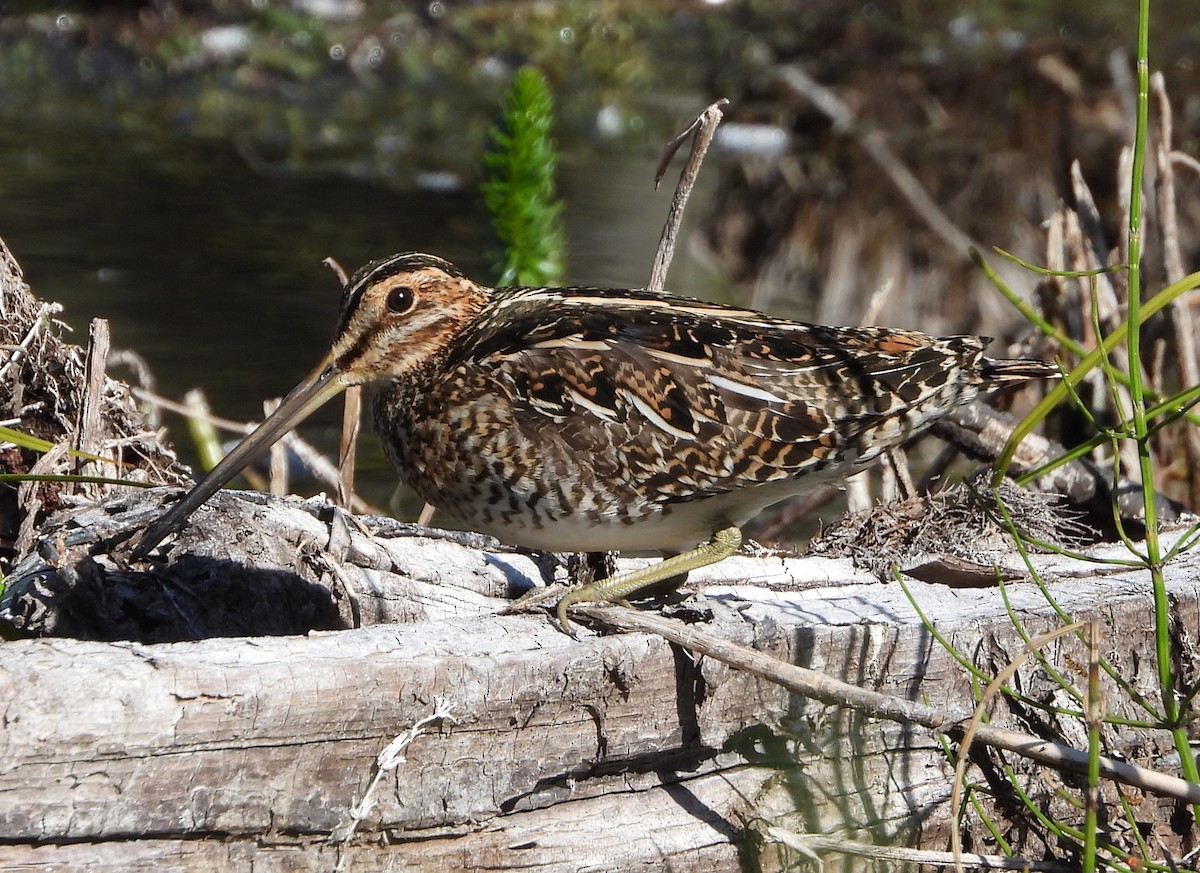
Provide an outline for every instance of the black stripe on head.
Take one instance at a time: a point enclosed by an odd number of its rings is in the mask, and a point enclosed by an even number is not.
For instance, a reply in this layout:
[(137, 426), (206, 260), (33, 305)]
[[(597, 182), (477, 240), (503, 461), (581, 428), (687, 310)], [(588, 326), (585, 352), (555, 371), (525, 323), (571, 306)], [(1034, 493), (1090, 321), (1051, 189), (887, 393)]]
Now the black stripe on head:
[(347, 289), (352, 289), (388, 278), (399, 273), (430, 267), (439, 269), (456, 278), (462, 278), (463, 274), (452, 264), (436, 256), (414, 252), (394, 254), (388, 257), (370, 262), (357, 270), (347, 284)]
[(414, 252), (405, 252), (369, 262), (357, 270), (346, 284), (338, 320), (338, 332), (343, 328), (349, 315), (358, 305), (364, 290), (371, 285), (398, 274), (426, 268), (436, 268), (455, 278), (465, 278), (463, 273), (448, 261), (432, 255)]

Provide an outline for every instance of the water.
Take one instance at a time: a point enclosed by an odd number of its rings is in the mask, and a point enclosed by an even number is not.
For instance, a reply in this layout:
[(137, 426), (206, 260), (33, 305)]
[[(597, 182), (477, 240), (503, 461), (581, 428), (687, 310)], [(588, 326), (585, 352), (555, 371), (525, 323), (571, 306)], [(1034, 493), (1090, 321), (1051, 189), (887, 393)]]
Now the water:
[[(98, 125), (94, 131), (7, 124), (0, 127), (0, 233), (19, 260), (36, 295), (65, 304), (63, 317), (83, 343), (90, 318), (103, 317), (111, 322), (114, 347), (133, 350), (147, 359), (161, 394), (175, 399), (191, 387), (203, 388), (216, 414), (245, 421), (260, 417), (262, 399), (283, 394), (315, 364), (329, 340), (340, 295), (336, 278), (320, 261), (332, 256), (350, 272), (368, 260), (405, 249), (437, 253), (486, 282), (495, 245), (478, 197), (470, 186), (438, 189), (333, 171), (323, 173), (268, 171), (244, 159), (232, 146), (191, 140), (114, 137)], [(582, 138), (566, 145), (560, 173), (570, 251), (568, 280), (579, 284), (640, 285), (647, 281), (670, 191), (652, 191), (656, 154), (648, 141), (598, 148)], [(364, 488), (371, 500), (385, 500), (395, 483), (370, 434), (363, 441)], [(690, 293), (708, 293), (711, 283), (683, 246), (677, 258), (671, 287)], [(340, 412), (334, 403), (303, 430), (319, 444), (332, 448)], [(177, 442), (185, 437), (179, 419), (165, 418)], [(186, 460), (195, 458), (186, 445), (180, 447)]]

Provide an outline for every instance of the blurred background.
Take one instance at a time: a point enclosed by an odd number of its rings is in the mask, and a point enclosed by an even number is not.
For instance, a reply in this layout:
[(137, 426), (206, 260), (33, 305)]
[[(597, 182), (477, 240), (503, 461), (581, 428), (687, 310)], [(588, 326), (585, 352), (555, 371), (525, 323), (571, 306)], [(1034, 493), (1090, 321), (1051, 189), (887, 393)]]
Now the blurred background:
[[(936, 332), (980, 332), (1013, 341), (1024, 325), (966, 256), (967, 245), (1000, 246), (1034, 262), (1045, 261), (1044, 223), (1060, 199), (1070, 199), (1069, 164), (1077, 159), (1115, 241), (1120, 224), (1118, 154), (1132, 137), (1135, 4), (1113, 0), (957, 2), (623, 2), (361, 2), (354, 0), (0, 4), (0, 230), (38, 296), (61, 303), (82, 344), (91, 317), (109, 318), (115, 347), (137, 351), (168, 398), (201, 386), (217, 414), (246, 420), (261, 417), (261, 401), (287, 391), (319, 359), (332, 329), (340, 288), (321, 260), (332, 256), (350, 271), (370, 259), (409, 249), (441, 254), (481, 281), (491, 281), (497, 246), (478, 192), (488, 128), (499, 119), (498, 101), (516, 69), (533, 63), (548, 76), (558, 109), (559, 187), (565, 206), (570, 283), (636, 287), (646, 282), (678, 167), (656, 193), (652, 177), (664, 143), (712, 100), (730, 98), (725, 125), (702, 173), (667, 288), (677, 293), (730, 301), (826, 323), (858, 323), (876, 289), (890, 287), (875, 322)], [(1200, 124), (1200, 19), (1191, 0), (1154, 3), (1150, 55), (1173, 97), (1176, 148), (1195, 155)], [(368, 500), (385, 505), (395, 478), (368, 436), (360, 484)], [(340, 412), (330, 408), (305, 433), (332, 447)], [(1038, 276), (1003, 266), (1016, 290), (1033, 297)], [(1180, 172), (1181, 204), (1196, 203), (1197, 174)], [(1185, 267), (1197, 269), (1196, 234), (1184, 238)], [(1180, 227), (1194, 231), (1198, 217), (1182, 206)], [(905, 194), (905, 167), (925, 200)], [(879, 142), (897, 163), (879, 161)]]

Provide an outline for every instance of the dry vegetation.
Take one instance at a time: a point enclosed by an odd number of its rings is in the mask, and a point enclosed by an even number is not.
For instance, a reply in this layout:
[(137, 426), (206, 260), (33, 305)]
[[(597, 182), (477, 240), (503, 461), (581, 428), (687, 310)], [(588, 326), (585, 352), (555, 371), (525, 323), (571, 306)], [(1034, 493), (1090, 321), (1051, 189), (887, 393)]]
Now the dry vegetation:
[[(776, 70), (772, 111), (796, 146), (777, 161), (746, 159), (724, 173), (717, 195), (719, 206), (706, 221), (705, 244), (722, 266), (743, 283), (755, 303), (829, 323), (871, 321), (945, 332), (974, 332), (997, 336), (996, 353), (1059, 359), (1069, 368), (1124, 320), (1128, 290), (1123, 269), (1095, 272), (1125, 263), (1132, 128), (1130, 61), (1124, 54), (1113, 54), (1107, 86), (1087, 81), (1064, 46), (1045, 42), (1030, 45), (1007, 64), (991, 63), (970, 73), (952, 62), (922, 78), (889, 56), (890, 75), (863, 76), (847, 65), (827, 69), (837, 89), (792, 66)], [(1145, 297), (1181, 278), (1200, 252), (1200, 162), (1174, 145), (1179, 138), (1195, 143), (1197, 123), (1191, 104), (1178, 131), (1164, 80), (1156, 75), (1147, 166), (1142, 273)], [(1139, 515), (1131, 443), (1118, 444), (1122, 465), (1114, 480), (1113, 446), (1103, 441), (1093, 452), (1038, 479), (1041, 489), (1063, 494), (1103, 538), (1113, 537), (1112, 500), (1135, 532)], [(1152, 398), (1200, 383), (1196, 345), (1197, 297), (1193, 292), (1145, 323), (1143, 373)], [(1047, 444), (1026, 446), (1012, 471), (1021, 475), (1119, 422), (1129, 403), (1125, 387), (1112, 394), (1104, 369), (1096, 368), (1079, 390), (1082, 408), (1066, 402), (1041, 431)], [(1194, 417), (1160, 429), (1154, 443), (1156, 483), (1167, 517), (1200, 505), (1200, 430)], [(1003, 442), (1003, 418), (975, 411), (953, 416), (935, 432), (974, 459), (991, 462)], [(793, 526), (836, 493), (831, 489), (761, 518), (753, 535), (768, 540), (796, 538)], [(952, 465), (953, 451), (921, 455), (916, 468), (927, 485)], [(1041, 333), (997, 292), (996, 283), (1006, 284), (1044, 321)], [(1052, 271), (1087, 272), (1081, 277), (1042, 275), (991, 252), (994, 245)], [(1002, 409), (1028, 410), (1037, 399), (1037, 387), (992, 401)], [(866, 511), (876, 499), (851, 486), (851, 510)], [(993, 277), (966, 256), (972, 244), (984, 253)], [(909, 496), (900, 484), (882, 492), (884, 500)], [(1111, 364), (1127, 371), (1128, 363), (1117, 348)]]
[[(93, 325), (92, 342), (87, 351), (63, 340), (57, 305), (36, 299), (23, 280), (21, 268), (0, 240), (0, 424), (51, 444), (51, 450), (42, 453), (4, 441), (0, 454), (0, 472), (49, 476), (76, 474), (125, 478), (137, 482), (182, 485), (190, 478), (158, 435), (147, 431), (127, 385), (106, 377), (107, 333), (105, 325)], [(10, 567), (12, 560), (28, 551), (37, 537), (39, 525), (53, 512), (112, 493), (111, 487), (96, 483), (31, 480), (0, 484), (0, 568)], [(102, 465), (70, 454), (70, 449), (114, 460)]]

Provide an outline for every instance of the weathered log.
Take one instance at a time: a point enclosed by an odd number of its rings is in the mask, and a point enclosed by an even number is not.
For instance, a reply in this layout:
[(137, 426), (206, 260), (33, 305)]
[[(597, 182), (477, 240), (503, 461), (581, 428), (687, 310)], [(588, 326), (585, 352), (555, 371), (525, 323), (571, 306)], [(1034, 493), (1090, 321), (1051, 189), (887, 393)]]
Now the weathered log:
[[(0, 857), (17, 869), (137, 870), (157, 864), (196, 870), (258, 869), (331, 870), (342, 858), (346, 869), (623, 869), (644, 864), (686, 870), (738, 870), (749, 853), (769, 869), (779, 860), (749, 835), (768, 823), (816, 833), (867, 828), (909, 843), (945, 846), (951, 772), (935, 736), (924, 730), (797, 698), (772, 685), (643, 634), (565, 636), (540, 615), (501, 615), (509, 590), (543, 582), (544, 570), (533, 558), (472, 540), (393, 525), (384, 537), (370, 536), (321, 504), (223, 493), (148, 574), (169, 588), (171, 567), (209, 560), (227, 568), (254, 552), (259, 567), (288, 577), (269, 596), (278, 603), (289, 586), (325, 590), (338, 626), (390, 622), (341, 630), (165, 643), (32, 639), (0, 646), (0, 690), (6, 726), (0, 737)], [(676, 608), (714, 633), (859, 685), (943, 707), (952, 722), (974, 705), (969, 678), (928, 632), (900, 586), (856, 571), (846, 561), (761, 556), (733, 558), (689, 580), (702, 594)], [(1061, 609), (1101, 621), (1108, 650), (1135, 690), (1156, 697), (1149, 583), (1144, 572), (1041, 555), (1035, 559)], [(91, 561), (99, 579), (146, 570), (122, 566), (121, 535), (155, 504), (129, 499), (61, 521), (13, 584), (31, 598), (33, 577), (53, 589), (66, 569)], [(906, 584), (941, 632), (993, 674), (1023, 647), (996, 589), (955, 589), (913, 580)], [(441, 702), (455, 717), (411, 743), (400, 766), (385, 775), (342, 857), (340, 844), (376, 771), (375, 758), (392, 738), (434, 712)], [(1200, 555), (1192, 552), (1168, 565), (1168, 583), (1180, 635), (1200, 635)], [(1107, 748), (1146, 766), (1170, 768), (1173, 748), (1163, 733), (1108, 725)], [(1006, 590), (1014, 611), (1034, 633), (1058, 622), (1035, 584), (1016, 580)], [(212, 538), (237, 503), (267, 525), (306, 532), (274, 555), (246, 520)], [(1024, 677), (1023, 692), (1038, 699), (1057, 693), (1032, 672)], [(1174, 803), (1147, 796), (1140, 809), (1167, 822)], [(1070, 718), (1039, 729), (1079, 746)], [(1138, 715), (1119, 689), (1105, 687), (1114, 713)], [(1000, 711), (994, 721), (1029, 731), (1029, 713)], [(1050, 656), (1064, 669), (1087, 658), (1064, 644)], [(228, 596), (196, 587), (176, 604)], [(1009, 575), (1025, 572), (1014, 555)]]

